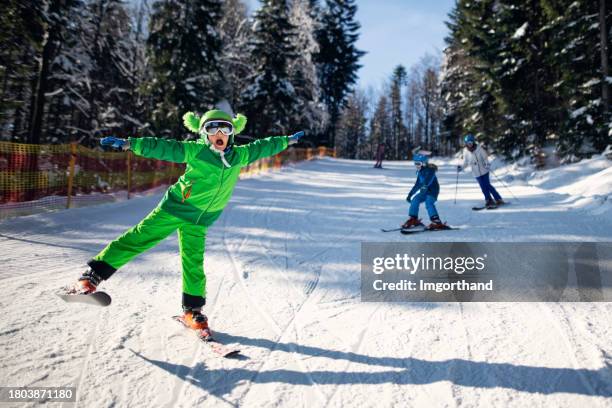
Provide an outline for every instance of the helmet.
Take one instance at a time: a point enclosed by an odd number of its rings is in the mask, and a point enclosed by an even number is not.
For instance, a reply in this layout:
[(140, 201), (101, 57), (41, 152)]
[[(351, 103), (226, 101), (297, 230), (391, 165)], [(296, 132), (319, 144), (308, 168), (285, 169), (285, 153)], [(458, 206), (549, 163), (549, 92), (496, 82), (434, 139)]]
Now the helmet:
[(428, 161), (428, 157), (422, 154), (416, 154), (413, 156), (413, 160), (415, 163), (419, 163), (422, 165), (427, 165)]
[(466, 134), (464, 137), (464, 143), (475, 143), (476, 141), (476, 140), (473, 134)]
[(195, 133), (199, 133), (206, 144), (210, 144), (204, 130), (204, 125), (210, 121), (215, 121), (226, 122), (232, 125), (233, 131), (229, 136), (228, 146), (234, 144), (234, 135), (238, 134), (244, 130), (247, 120), (245, 116), (241, 114), (237, 114), (234, 118), (228, 113), (218, 109), (208, 111), (203, 115), (201, 117), (192, 112), (188, 112), (183, 115), (184, 124), (187, 128), (189, 130)]

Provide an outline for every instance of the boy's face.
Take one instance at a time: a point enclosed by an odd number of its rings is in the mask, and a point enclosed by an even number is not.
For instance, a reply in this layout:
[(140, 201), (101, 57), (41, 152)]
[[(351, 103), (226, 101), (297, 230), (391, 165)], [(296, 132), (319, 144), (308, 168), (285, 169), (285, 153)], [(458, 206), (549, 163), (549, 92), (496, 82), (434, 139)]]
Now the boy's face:
[(221, 130), (219, 130), (213, 135), (209, 135), (207, 136), (212, 146), (219, 151), (222, 151), (227, 147), (229, 139), (229, 136), (224, 134)]

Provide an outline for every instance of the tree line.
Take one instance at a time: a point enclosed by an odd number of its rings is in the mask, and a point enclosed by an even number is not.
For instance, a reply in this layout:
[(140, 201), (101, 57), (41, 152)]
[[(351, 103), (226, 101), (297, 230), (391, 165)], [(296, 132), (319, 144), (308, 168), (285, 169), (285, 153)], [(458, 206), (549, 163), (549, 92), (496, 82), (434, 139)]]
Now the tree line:
[(612, 80), (609, 71), (610, 56), (609, 45), (612, 38), (612, 15), (604, 0), (581, 1), (567, 0), (459, 0), (449, 15), (447, 23), (449, 33), (441, 57), (427, 56), (408, 71), (401, 64), (391, 73), (387, 82), (377, 93), (358, 90), (351, 94), (340, 118), (337, 148), (342, 157), (372, 159), (380, 142), (384, 144), (387, 159), (407, 159), (415, 148), (430, 150), (435, 154), (451, 154), (461, 146), (464, 134), (471, 133), (493, 150), (511, 159), (526, 155), (537, 159), (547, 147), (552, 147), (563, 160), (569, 161), (604, 150), (612, 141), (612, 116), (609, 91)]
[(289, 133), (301, 128), (308, 132), (307, 143), (334, 145), (337, 125), (341, 112), (356, 81), (360, 58), (364, 53), (355, 47), (361, 27), (355, 18), (357, 7), (354, 0), (265, 0), (251, 17), (243, 0), (142, 0), (130, 2), (119, 0), (51, 0), (37, 1), (7, 0), (0, 13), (0, 72), (2, 83), (0, 110), (0, 139), (28, 143), (64, 143), (75, 140), (92, 146), (100, 136), (154, 136), (180, 139), (190, 137), (182, 125), (182, 114), (187, 111), (203, 112), (226, 100), (235, 112), (245, 113), (249, 119), (245, 133), (257, 137)]
[(426, 54), (413, 66), (407, 69), (401, 64), (396, 66), (379, 91), (357, 89), (349, 95), (346, 106), (343, 110), (338, 125), (338, 139), (336, 145), (337, 153), (342, 157), (353, 159), (372, 159), (376, 154), (379, 144), (385, 145), (385, 155), (387, 159), (402, 160), (411, 159), (413, 150), (420, 149), (443, 155), (450, 154), (455, 146), (451, 146), (448, 139), (443, 137), (442, 122), (442, 106), (440, 80), (440, 58), (431, 54)]
[(573, 160), (582, 156), (602, 151), (612, 141), (612, 121), (609, 90), (612, 79), (609, 72), (610, 57), (609, 46), (612, 36), (612, 13), (606, 0), (460, 0), (450, 15), (448, 23), (450, 34), (447, 39), (441, 83), (441, 95), (443, 102), (443, 128), (454, 141), (467, 132), (473, 133), (509, 158), (525, 155), (537, 156), (544, 147), (552, 146), (564, 160)]

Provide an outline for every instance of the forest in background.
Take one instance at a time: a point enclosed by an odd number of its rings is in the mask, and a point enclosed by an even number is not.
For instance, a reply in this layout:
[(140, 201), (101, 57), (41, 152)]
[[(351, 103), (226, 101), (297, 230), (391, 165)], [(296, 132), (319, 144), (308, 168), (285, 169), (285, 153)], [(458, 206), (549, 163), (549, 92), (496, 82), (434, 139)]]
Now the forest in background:
[(356, 87), (361, 56), (367, 51), (356, 48), (360, 32), (356, 0), (265, 0), (251, 16), (242, 0), (64, 0), (26, 1), (8, 0), (0, 15), (0, 75), (1, 84), (0, 125), (2, 140), (30, 143), (65, 143), (73, 140), (93, 147), (100, 136), (154, 136), (180, 139), (193, 138), (182, 125), (181, 115), (188, 110), (202, 112), (227, 99), (234, 111), (245, 113), (249, 119), (245, 134), (254, 137), (289, 133), (298, 129), (306, 130), (305, 144), (335, 146), (340, 157), (370, 159), (379, 143), (385, 143), (387, 159), (409, 159), (417, 146), (439, 154), (451, 154), (459, 148), (463, 134), (470, 133), (507, 158), (541, 155), (542, 149), (553, 146), (563, 159), (569, 161), (604, 150), (612, 137), (612, 121), (609, 90), (612, 80), (609, 72), (612, 14), (604, 0), (460, 0), (449, 14), (445, 50), (426, 55), (412, 68), (399, 63), (379, 90)]
[(188, 111), (203, 112), (226, 100), (235, 112), (243, 112), (249, 119), (245, 134), (260, 137), (305, 129), (309, 136), (306, 140), (311, 145), (334, 145), (335, 123), (357, 78), (358, 61), (363, 52), (355, 48), (360, 25), (355, 20), (355, 0), (268, 0), (251, 16), (242, 0), (141, 0), (130, 2), (119, 0), (57, 0), (35, 1), (8, 0), (1, 11), (0, 40), (3, 45), (0, 55), (1, 92), (0, 125), (2, 140), (29, 143), (63, 143), (74, 141), (93, 146), (99, 137), (112, 134), (122, 137), (131, 135), (164, 137), (181, 139), (191, 137), (182, 124), (182, 115)]

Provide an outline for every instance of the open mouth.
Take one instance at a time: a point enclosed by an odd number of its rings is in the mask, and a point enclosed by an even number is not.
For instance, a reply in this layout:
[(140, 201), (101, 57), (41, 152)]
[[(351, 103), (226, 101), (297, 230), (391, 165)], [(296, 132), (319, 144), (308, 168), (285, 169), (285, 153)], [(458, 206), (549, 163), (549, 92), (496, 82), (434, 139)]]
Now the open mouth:
[(215, 141), (215, 145), (219, 146), (223, 146), (224, 145), (224, 141), (222, 139), (218, 139)]

